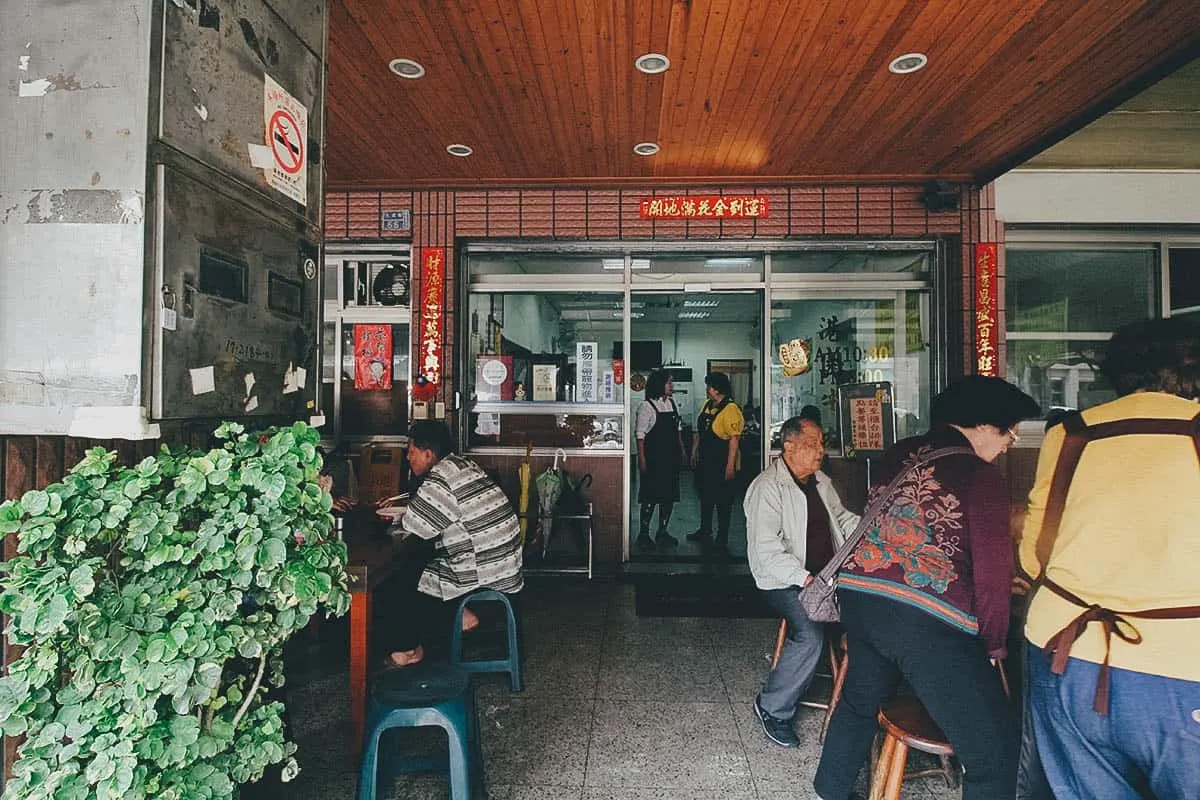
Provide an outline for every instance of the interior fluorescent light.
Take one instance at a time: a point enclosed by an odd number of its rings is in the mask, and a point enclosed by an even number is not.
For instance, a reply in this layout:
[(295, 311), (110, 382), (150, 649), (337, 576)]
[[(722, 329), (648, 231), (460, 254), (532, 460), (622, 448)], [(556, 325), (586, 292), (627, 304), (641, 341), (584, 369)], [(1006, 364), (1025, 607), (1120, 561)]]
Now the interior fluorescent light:
[(683, 307), (698, 308), (714, 308), (720, 305), (720, 300), (716, 299), (686, 299), (683, 303)]
[(706, 311), (684, 311), (678, 313), (677, 318), (680, 319), (687, 319), (694, 320), (705, 319), (709, 317), (710, 313)]
[[(624, 270), (624, 258), (603, 258), (601, 267), (605, 270)], [(650, 259), (646, 258), (635, 258), (631, 260), (631, 269), (636, 270), (645, 270), (650, 269)]]
[[(630, 319), (639, 319), (644, 317), (644, 312), (634, 311), (630, 313)], [(624, 314), (620, 311), (614, 311), (611, 315), (615, 318), (623, 318)]]
[(784, 308), (782, 309), (771, 309), (771, 319), (790, 319), (792, 315), (791, 309)]
[(723, 267), (746, 266), (750, 265), (754, 263), (754, 259), (750, 257), (714, 257), (705, 260), (705, 265), (711, 267)]

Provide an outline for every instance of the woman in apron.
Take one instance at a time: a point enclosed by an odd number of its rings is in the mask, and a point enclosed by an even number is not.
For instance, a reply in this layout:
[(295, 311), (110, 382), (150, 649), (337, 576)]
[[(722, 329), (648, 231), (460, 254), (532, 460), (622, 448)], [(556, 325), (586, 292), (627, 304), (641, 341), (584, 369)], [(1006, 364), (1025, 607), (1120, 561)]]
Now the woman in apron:
[[(680, 431), (680, 420), (678, 410), (673, 400), (673, 382), (671, 372), (664, 370), (655, 370), (648, 377), (645, 390), (645, 399), (639, 407), (635, 428), (638, 454), (639, 482), (638, 501), (640, 505), (640, 532), (635, 544), (645, 551), (676, 546), (678, 541), (667, 532), (674, 504), (679, 498), (679, 470), (684, 451)], [(659, 519), (656, 537), (652, 541), (649, 532), (655, 505), (659, 506)]]
[(698, 417), (696, 432), (693, 437), (692, 455), (696, 485), (700, 503), (700, 525), (697, 531), (687, 536), (688, 540), (704, 544), (710, 541), (712, 534), (710, 525), (714, 508), (717, 513), (717, 534), (712, 543), (713, 553), (720, 554), (728, 552), (728, 539), (734, 491), (734, 480), (739, 464), (739, 442), (745, 424), (740, 408), (733, 402), (731, 382), (726, 373), (714, 372), (705, 377), (706, 391), (708, 399)]

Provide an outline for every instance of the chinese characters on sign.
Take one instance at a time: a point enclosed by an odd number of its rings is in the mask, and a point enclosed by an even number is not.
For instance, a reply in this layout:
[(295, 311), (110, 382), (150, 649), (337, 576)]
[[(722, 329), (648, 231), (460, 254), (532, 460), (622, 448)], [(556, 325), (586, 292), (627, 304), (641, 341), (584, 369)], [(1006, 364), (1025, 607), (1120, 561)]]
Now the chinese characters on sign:
[(597, 358), (598, 342), (578, 342), (576, 356), (576, 402), (597, 403), (597, 385), (599, 376), (597, 372)]
[(391, 326), (386, 324), (358, 324), (354, 329), (355, 390), (390, 390), (392, 386), (392, 369), (393, 351)]
[(883, 436), (882, 415), (880, 405), (875, 398), (852, 398), (850, 402), (851, 424), (851, 439), (857, 449), (870, 450), (883, 450)]
[(764, 218), (769, 215), (769, 206), (767, 197), (750, 196), (664, 196), (660, 197), (645, 198), (640, 201), (640, 217), (644, 219), (731, 219)]
[(975, 251), (975, 307), (976, 373), (987, 376), (998, 376), (998, 304), (997, 285), (998, 281), (997, 248), (996, 243), (977, 243)]
[(444, 293), (443, 272), (444, 248), (424, 248), (423, 253), (421, 278), (422, 278), (420, 314), (420, 326), (419, 371), (431, 385), (436, 386), (441, 382), (442, 366), (441, 362), (443, 342), (442, 326), (444, 307)]
[(895, 442), (896, 437), (892, 391), (890, 381), (842, 385), (839, 389), (841, 401), (840, 413), (843, 449), (845, 457), (878, 457)]

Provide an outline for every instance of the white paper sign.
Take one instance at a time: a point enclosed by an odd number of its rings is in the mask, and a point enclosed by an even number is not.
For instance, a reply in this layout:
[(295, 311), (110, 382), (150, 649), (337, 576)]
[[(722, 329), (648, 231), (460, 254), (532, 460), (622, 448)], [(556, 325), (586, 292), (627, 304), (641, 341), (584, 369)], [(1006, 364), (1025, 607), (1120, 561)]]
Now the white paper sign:
[(597, 357), (598, 343), (594, 342), (577, 342), (576, 361), (576, 383), (575, 398), (576, 402), (592, 403), (597, 402), (598, 367)]
[(265, 143), (271, 154), (271, 164), (263, 170), (267, 183), (283, 194), (303, 205), (307, 205), (308, 123), (308, 112), (305, 106), (293, 97), (268, 75), (264, 75), (264, 107)]

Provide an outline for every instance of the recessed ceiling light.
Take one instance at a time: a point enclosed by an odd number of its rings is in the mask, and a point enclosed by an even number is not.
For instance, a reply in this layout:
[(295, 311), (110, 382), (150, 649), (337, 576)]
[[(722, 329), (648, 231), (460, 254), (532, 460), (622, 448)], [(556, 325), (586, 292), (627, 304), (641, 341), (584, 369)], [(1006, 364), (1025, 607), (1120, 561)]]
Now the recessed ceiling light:
[(928, 59), (926, 55), (922, 53), (910, 53), (899, 56), (890, 63), (888, 68), (890, 72), (897, 74), (907, 74), (915, 72), (926, 66)]
[(425, 68), (419, 63), (411, 59), (397, 58), (389, 62), (389, 67), (391, 71), (400, 77), (408, 79), (418, 79), (422, 77), (426, 74)]
[(473, 154), (473, 149), (465, 144), (451, 144), (446, 147), (447, 152), (458, 157), (467, 157)]
[(664, 55), (656, 53), (648, 53), (636, 58), (635, 65), (638, 70), (646, 74), (658, 74), (666, 71), (670, 66), (670, 60)]
[(645, 156), (650, 156), (654, 155), (660, 151), (660, 147), (657, 143), (651, 142), (642, 142), (635, 145), (633, 149), (636, 155)]

